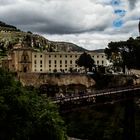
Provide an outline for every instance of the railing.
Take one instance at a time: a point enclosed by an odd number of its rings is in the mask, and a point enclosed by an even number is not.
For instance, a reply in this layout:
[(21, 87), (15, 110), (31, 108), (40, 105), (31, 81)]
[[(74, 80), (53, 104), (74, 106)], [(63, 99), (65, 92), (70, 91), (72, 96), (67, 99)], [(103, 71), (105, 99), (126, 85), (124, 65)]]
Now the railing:
[(93, 100), (98, 97), (109, 95), (111, 96), (115, 94), (119, 94), (122, 93), (122, 94), (127, 92), (136, 91), (140, 90), (140, 86), (129, 86), (131, 87), (116, 88), (114, 88), (106, 90), (99, 90), (89, 94), (90, 93), (81, 94), (83, 95), (68, 96), (58, 97), (52, 98), (53, 103), (54, 103), (58, 104), (64, 102), (62, 103), (66, 102), (77, 101), (83, 99), (89, 99), (93, 98)]

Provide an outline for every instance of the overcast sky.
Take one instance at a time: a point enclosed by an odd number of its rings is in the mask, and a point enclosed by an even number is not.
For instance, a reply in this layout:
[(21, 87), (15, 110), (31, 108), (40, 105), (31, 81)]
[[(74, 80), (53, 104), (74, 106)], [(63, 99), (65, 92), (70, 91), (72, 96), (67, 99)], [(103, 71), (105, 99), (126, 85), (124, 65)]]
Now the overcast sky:
[(84, 48), (92, 50), (96, 49), (105, 48), (110, 41), (114, 41), (125, 40), (129, 38), (130, 36), (134, 37), (138, 36), (138, 24), (140, 12), (140, 0), (0, 0), (0, 20), (9, 24), (14, 25), (20, 29), (26, 31), (31, 31), (39, 34), (45, 37), (50, 40), (57, 41), (66, 41), (74, 43)]

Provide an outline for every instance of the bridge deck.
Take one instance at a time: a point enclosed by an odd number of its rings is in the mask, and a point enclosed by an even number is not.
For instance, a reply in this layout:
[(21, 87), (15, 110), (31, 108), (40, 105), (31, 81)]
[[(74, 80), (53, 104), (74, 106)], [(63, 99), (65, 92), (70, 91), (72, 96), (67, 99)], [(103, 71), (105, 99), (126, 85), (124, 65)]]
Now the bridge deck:
[(92, 100), (96, 101), (95, 100), (96, 98), (109, 95), (110, 97), (114, 95), (125, 94), (125, 96), (127, 96), (126, 93), (131, 92), (131, 94), (134, 94), (134, 93), (137, 94), (137, 92), (133, 92), (133, 93), (131, 91), (140, 91), (140, 86), (131, 86), (129, 87), (119, 88), (104, 90), (98, 90), (94, 92), (89, 94), (90, 93), (86, 93), (81, 95), (70, 96), (58, 97), (52, 98), (53, 103), (59, 104), (69, 102), (76, 101), (85, 100), (89, 100), (87, 99)]

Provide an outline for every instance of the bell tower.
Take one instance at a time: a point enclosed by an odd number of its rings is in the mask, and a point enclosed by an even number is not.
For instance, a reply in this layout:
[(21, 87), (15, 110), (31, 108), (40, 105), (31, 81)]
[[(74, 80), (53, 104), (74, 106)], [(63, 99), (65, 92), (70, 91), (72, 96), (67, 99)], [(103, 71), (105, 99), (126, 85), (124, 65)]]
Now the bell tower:
[(32, 71), (31, 70), (31, 63), (30, 58), (27, 51), (25, 50), (24, 50), (21, 56), (21, 60), (20, 63), (21, 67), (21, 71), (25, 73), (28, 72)]

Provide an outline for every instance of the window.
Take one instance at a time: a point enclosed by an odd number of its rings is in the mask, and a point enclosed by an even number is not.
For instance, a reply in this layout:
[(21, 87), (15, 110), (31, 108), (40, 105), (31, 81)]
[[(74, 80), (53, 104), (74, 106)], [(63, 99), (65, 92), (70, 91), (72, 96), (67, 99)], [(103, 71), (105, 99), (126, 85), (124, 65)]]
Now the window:
[(33, 70), (36, 71), (36, 70), (37, 69)]
[(67, 64), (67, 60), (65, 60), (65, 64)]
[(67, 55), (64, 56), (67, 58)]
[(51, 64), (51, 60), (49, 60), (49, 64)]
[(26, 56), (24, 56), (24, 61), (26, 61)]
[(62, 57), (62, 55), (59, 56)]
[(48, 70), (51, 72), (51, 69)]
[(42, 58), (42, 55), (39, 56)]
[(97, 57), (98, 58), (99, 58), (98, 54)]
[(60, 64), (62, 64), (62, 60), (60, 60)]
[(97, 64), (99, 64), (99, 61), (97, 59)]
[(77, 58), (77, 55), (75, 55), (75, 58)]
[(42, 67), (42, 65), (39, 66)]
[(56, 54), (55, 57), (56, 59)]
[(35, 65), (37, 63), (35, 59), (34, 62)]
[(67, 65), (64, 66), (67, 67)]
[(56, 60), (54, 60), (55, 65), (56, 64)]
[(55, 66), (56, 68), (56, 65)]
[(62, 65), (59, 66), (62, 67)]
[(72, 58), (72, 55), (69, 56)]
[(51, 65), (48, 66), (51, 67)]
[(92, 56), (93, 58), (95, 57), (93, 56)]
[(70, 60), (70, 64), (72, 64), (72, 60)]
[(64, 70), (67, 71), (67, 69)]
[(51, 55), (48, 56), (51, 57)]
[(33, 56), (36, 58), (36, 55)]
[(42, 64), (42, 60), (40, 60), (40, 64)]
[(104, 56), (101, 57), (104, 58)]
[(102, 64), (104, 64), (104, 61), (102, 61)]
[(42, 69), (39, 70), (42, 71)]

